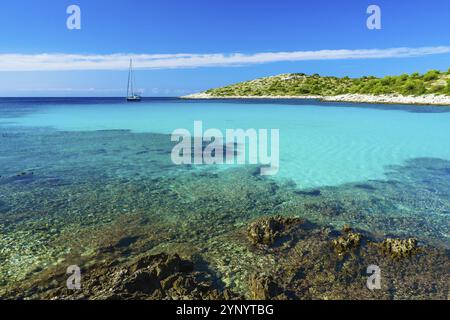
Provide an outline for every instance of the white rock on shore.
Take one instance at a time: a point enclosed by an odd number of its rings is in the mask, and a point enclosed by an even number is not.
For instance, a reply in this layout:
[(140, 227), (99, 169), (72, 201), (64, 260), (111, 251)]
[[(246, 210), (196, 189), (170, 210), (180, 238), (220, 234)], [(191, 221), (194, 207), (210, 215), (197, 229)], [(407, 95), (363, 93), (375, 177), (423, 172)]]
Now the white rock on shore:
[(344, 102), (374, 103), (391, 104), (406, 104), (429, 105), (435, 105), (450, 106), (450, 96), (440, 95), (431, 95), (412, 96), (390, 95), (381, 95), (373, 96), (375, 95), (352, 94), (344, 94), (346, 95), (331, 96), (327, 96), (322, 98), (323, 101)]
[(197, 93), (189, 95), (180, 97), (183, 99), (321, 99), (324, 97), (320, 96), (312, 96), (314, 95), (308, 96), (213, 96), (209, 94), (205, 93)]
[(402, 104), (427, 105), (431, 105), (450, 106), (450, 96), (428, 94), (430, 95), (413, 96), (391, 95), (380, 95), (348, 94), (333, 96), (228, 96), (224, 97), (211, 95), (206, 93), (198, 93), (181, 97), (185, 99), (316, 99), (329, 102), (348, 102), (359, 103)]

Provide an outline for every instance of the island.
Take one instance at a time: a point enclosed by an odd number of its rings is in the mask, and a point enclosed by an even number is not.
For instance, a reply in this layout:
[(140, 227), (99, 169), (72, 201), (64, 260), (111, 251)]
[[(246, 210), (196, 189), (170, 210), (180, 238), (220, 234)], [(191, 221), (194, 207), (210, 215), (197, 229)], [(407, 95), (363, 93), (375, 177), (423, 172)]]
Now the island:
[(432, 69), (424, 74), (416, 73), (382, 77), (367, 76), (359, 78), (324, 76), (318, 74), (308, 75), (301, 73), (284, 74), (238, 83), (181, 97), (187, 99), (317, 99), (324, 101), (366, 103), (401, 104), (436, 105), (450, 106), (450, 69), (446, 72)]

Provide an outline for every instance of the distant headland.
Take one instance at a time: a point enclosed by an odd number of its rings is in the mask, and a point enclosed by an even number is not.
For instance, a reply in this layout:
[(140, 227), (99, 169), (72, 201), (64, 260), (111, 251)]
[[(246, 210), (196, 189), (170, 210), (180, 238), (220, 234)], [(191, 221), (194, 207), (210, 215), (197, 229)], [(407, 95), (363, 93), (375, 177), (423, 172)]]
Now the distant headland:
[(243, 82), (182, 97), (188, 99), (317, 99), (325, 101), (371, 103), (438, 105), (450, 106), (450, 69), (446, 72), (431, 70), (424, 74), (415, 73), (379, 78), (371, 76), (358, 78), (322, 76), (317, 74), (307, 75), (302, 73), (284, 74)]

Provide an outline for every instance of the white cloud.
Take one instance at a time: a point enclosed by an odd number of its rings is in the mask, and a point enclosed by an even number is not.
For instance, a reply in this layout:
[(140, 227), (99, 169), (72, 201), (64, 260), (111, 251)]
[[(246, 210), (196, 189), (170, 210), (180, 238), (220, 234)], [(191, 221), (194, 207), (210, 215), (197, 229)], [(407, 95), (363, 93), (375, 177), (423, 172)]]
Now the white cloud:
[(375, 59), (416, 57), (439, 54), (450, 53), (450, 46), (433, 47), (372, 49), (300, 51), (286, 52), (274, 52), (247, 54), (236, 53), (232, 54), (110, 54), (106, 55), (49, 53), (39, 54), (0, 54), (0, 71), (59, 71), (82, 70), (124, 70), (128, 68), (129, 59), (133, 58), (136, 69), (164, 69), (210, 67), (242, 66), (246, 65), (290, 61), (334, 60), (355, 59)]

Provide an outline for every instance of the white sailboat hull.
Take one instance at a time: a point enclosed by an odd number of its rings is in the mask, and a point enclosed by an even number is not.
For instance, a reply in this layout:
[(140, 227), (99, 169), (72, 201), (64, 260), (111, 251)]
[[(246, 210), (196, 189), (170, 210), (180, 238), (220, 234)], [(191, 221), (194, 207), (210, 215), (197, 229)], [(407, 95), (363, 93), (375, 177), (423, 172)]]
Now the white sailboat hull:
[(127, 97), (127, 101), (130, 102), (137, 102), (141, 101), (141, 97), (139, 96), (130, 96), (132, 97)]

